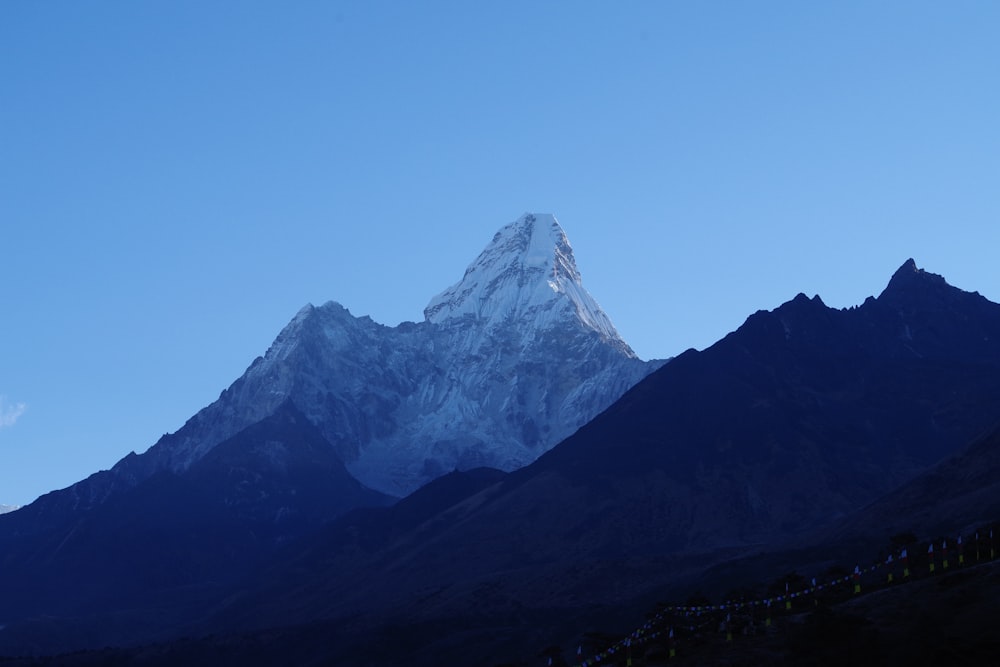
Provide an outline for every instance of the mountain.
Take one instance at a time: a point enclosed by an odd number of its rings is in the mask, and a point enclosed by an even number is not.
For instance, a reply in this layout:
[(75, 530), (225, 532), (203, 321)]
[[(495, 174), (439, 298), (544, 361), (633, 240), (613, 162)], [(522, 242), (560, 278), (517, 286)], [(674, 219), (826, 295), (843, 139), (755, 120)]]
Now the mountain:
[(0, 514), (5, 514), (17, 510), (21, 506), (12, 505), (0, 504)]
[[(852, 309), (830, 309), (819, 298), (800, 295), (773, 310), (756, 312), (739, 328), (702, 352), (689, 350), (649, 375), (600, 414), (532, 463), (508, 474), (476, 469), (445, 475), (392, 507), (357, 509), (264, 553), (252, 551), (256, 532), (230, 521), (224, 542), (262, 555), (237, 576), (183, 583), (137, 605), (134, 597), (97, 615), (79, 606), (52, 614), (27, 594), (37, 588), (23, 570), (0, 584), (38, 612), (34, 618), (9, 620), (16, 607), (1, 599), (0, 653), (33, 637), (61, 638), (67, 647), (188, 636), (215, 637), (151, 649), (143, 655), (182, 656), (192, 664), (225, 654), (256, 665), (294, 654), (297, 662), (363, 659), (370, 665), (497, 664), (537, 654), (542, 647), (575, 643), (586, 628), (632, 627), (655, 602), (688, 591), (709, 572), (729, 571), (733, 583), (764, 567), (745, 559), (760, 553), (806, 552), (816, 535), (829, 535), (853, 517), (901, 515), (931, 525), (946, 512), (970, 523), (989, 508), (1000, 406), (1000, 307), (975, 293), (964, 292), (908, 260), (893, 276), (881, 294)], [(453, 317), (502, 322), (490, 309), (467, 313), (463, 287), (432, 301), (430, 327), (446, 327)], [(47, 506), (31, 506), (0, 520), (0, 530), (14, 518), (44, 525)], [(164, 469), (149, 479), (161, 484), (197, 485), (187, 474)], [(44, 542), (17, 543), (16, 554), (53, 554)], [(466, 274), (473, 297), (487, 266)], [(53, 545), (83, 531), (77, 527), (68, 535), (44, 533)], [(922, 516), (921, 509), (938, 504), (943, 508)], [(175, 497), (157, 490), (153, 498)]]
[(358, 507), (381, 507), (450, 472), (490, 468), (509, 471), (529, 463), (608, 406), (637, 381), (663, 364), (639, 360), (583, 286), (567, 237), (553, 216), (527, 214), (501, 229), (457, 283), (431, 300), (422, 322), (389, 327), (352, 314), (338, 303), (304, 307), (239, 379), (175, 433), (164, 436), (144, 453), (128, 455), (112, 467), (0, 518), (0, 647), (40, 651), (148, 638), (190, 616), (286, 544)]
[(290, 399), (330, 442), (353, 476), (371, 489), (401, 497), (447, 471), (485, 466), (511, 471), (530, 462), (592, 418), (662, 362), (639, 361), (582, 284), (568, 239), (553, 216), (526, 214), (500, 230), (459, 282), (432, 299), (421, 322), (388, 327), (364, 317), (356, 317), (336, 302), (304, 307), (279, 335), (265, 355), (259, 359), (211, 405), (197, 413), (178, 432), (165, 436), (138, 459), (124, 462), (111, 471), (118, 484), (129, 484), (159, 470), (183, 471), (225, 439), (272, 413), (280, 405)]
[[(202, 629), (207, 631), (259, 628), (306, 617), (353, 624), (352, 635), (340, 645), (354, 647), (394, 628), (424, 628), (418, 651), (428, 662), (449, 657), (470, 664), (492, 664), (567, 638), (568, 629), (637, 611), (718, 563), (791, 542), (862, 509), (967, 445), (1000, 419), (1000, 307), (977, 294), (959, 290), (909, 260), (893, 276), (883, 293), (858, 307), (838, 311), (802, 294), (774, 310), (755, 313), (737, 330), (702, 352), (687, 351), (643, 380), (606, 411), (531, 464), (440, 513), (434, 520), (400, 524), (372, 550), (360, 551), (333, 534), (312, 560), (286, 553), (287, 565), (277, 565), (248, 586), (253, 591)], [(417, 649), (407, 646), (406, 660), (418, 665)], [(404, 656), (386, 656), (384, 665)]]
[(682, 539), (679, 548), (700, 549), (767, 542), (806, 531), (865, 505), (956, 450), (1000, 419), (1000, 305), (948, 285), (941, 277), (918, 269), (910, 259), (896, 272), (881, 295), (854, 309), (836, 310), (802, 294), (773, 311), (753, 314), (741, 328), (703, 352), (688, 351), (639, 385), (615, 405), (531, 468), (533, 474), (557, 474), (576, 483), (661, 476), (656, 492), (671, 509), (668, 516), (648, 518), (648, 527)]

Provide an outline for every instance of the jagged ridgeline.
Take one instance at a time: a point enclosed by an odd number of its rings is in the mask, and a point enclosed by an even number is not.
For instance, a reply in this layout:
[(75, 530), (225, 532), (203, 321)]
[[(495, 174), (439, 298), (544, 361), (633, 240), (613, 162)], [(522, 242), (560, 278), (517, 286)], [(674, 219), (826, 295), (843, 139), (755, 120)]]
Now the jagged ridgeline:
[(583, 285), (569, 241), (554, 216), (527, 213), (498, 232), (457, 283), (429, 301), (423, 322), (389, 327), (353, 314), (336, 302), (302, 308), (263, 356), (213, 404), (198, 413), (177, 434), (163, 439), (145, 455), (147, 468), (183, 470), (226, 438), (273, 413), (283, 403), (290, 400), (329, 441), (350, 472), (366, 486), (389, 495), (403, 496), (447, 471), (487, 466), (509, 471), (526, 465), (583, 425), (660, 364), (639, 360)]

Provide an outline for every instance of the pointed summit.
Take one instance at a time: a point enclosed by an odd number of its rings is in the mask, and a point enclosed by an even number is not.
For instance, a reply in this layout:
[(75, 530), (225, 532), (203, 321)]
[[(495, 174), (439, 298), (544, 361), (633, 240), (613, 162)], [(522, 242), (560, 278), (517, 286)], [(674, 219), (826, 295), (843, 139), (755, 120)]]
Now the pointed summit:
[(569, 316), (608, 340), (617, 341), (621, 339), (610, 320), (583, 285), (568, 238), (553, 215), (527, 213), (500, 230), (473, 263), (469, 265), (460, 281), (433, 298), (423, 312), (428, 322), (440, 324), (452, 321), (471, 319), (489, 330), (512, 322), (527, 323), (537, 329), (545, 329)]
[(894, 273), (885, 289), (880, 296), (880, 299), (887, 296), (891, 299), (919, 289), (936, 291), (949, 286), (942, 276), (918, 268), (914, 260), (911, 258), (906, 260), (900, 268)]
[(912, 257), (907, 259), (895, 273), (894, 275), (913, 273), (921, 272), (922, 270), (917, 267), (915, 261)]

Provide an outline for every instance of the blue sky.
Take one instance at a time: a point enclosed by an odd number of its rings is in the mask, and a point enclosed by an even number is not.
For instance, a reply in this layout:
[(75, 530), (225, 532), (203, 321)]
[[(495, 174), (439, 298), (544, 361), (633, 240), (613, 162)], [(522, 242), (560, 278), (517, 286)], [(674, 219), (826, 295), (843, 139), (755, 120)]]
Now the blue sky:
[(25, 504), (41, 493), (68, 485), (175, 430), (240, 375), (303, 304), (335, 300), (386, 325), (420, 318), (428, 299), (454, 282), (499, 228), (525, 211), (554, 212), (574, 246), (584, 282), (640, 357), (663, 357), (712, 344), (756, 310), (775, 307), (801, 291), (841, 308), (878, 293), (907, 257), (961, 287), (1000, 301), (1000, 186), (1000, 4), (992, 2), (295, 2), (150, 2), (8, 2), (0, 4), (0, 274), (3, 288), (0, 335), (0, 503)]

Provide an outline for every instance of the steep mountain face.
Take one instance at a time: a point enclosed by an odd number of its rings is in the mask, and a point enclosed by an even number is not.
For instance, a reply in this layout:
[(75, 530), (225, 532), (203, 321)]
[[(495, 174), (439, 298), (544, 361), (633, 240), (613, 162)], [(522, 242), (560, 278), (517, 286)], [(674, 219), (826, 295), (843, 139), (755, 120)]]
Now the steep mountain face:
[(449, 470), (487, 466), (509, 471), (527, 464), (603, 410), (660, 363), (639, 361), (583, 286), (569, 242), (553, 216), (527, 214), (503, 228), (467, 270), (461, 281), (431, 300), (423, 322), (386, 327), (366, 317), (356, 318), (336, 302), (303, 308), (269, 348), (215, 403), (195, 415), (180, 431), (159, 441), (144, 457), (145, 470), (184, 470), (231, 434), (267, 416), (283, 402), (290, 399), (329, 440), (352, 474), (368, 487), (400, 497)]
[[(507, 336), (511, 321), (530, 323), (521, 327), (521, 343), (524, 348), (542, 331), (565, 328), (566, 323), (574, 322), (596, 333), (627, 357), (635, 356), (620, 338), (609, 319), (583, 287), (568, 238), (552, 216), (527, 214), (521, 219), (498, 232), (488, 246), (467, 269), (461, 281), (432, 299), (424, 312), (426, 321), (453, 326), (474, 323), (477, 328)], [(485, 339), (465, 341), (466, 353), (473, 352)]]

